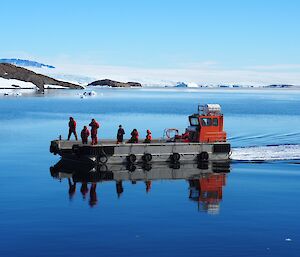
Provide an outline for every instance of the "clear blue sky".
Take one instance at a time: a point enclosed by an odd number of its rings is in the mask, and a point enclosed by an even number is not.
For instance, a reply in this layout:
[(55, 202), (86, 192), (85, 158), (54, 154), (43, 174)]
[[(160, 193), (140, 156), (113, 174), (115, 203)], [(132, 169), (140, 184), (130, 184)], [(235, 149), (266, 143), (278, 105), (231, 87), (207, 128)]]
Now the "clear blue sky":
[(205, 62), (210, 61), (220, 63), (227, 68), (251, 65), (300, 64), (300, 14), (300, 1), (296, 0), (208, 0), (204, 1), (198, 0), (154, 0), (148, 1), (118, 0), (45, 0), (41, 1), (31, 0), (11, 0), (2, 2), (0, 19), (1, 23), (0, 57), (17, 57), (18, 53), (23, 53), (34, 56), (42, 60), (64, 55), (73, 58), (84, 58), (98, 64), (149, 67), (176, 67), (181, 65)]

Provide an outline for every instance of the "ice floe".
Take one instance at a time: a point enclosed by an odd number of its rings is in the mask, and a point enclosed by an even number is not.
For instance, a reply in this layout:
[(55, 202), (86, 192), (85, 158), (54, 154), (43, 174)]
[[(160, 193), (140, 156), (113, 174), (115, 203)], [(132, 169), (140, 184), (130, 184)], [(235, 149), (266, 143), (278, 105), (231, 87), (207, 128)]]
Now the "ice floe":
[(232, 160), (245, 161), (262, 161), (289, 160), (293, 160), (300, 159), (300, 145), (274, 145), (272, 146), (259, 146), (240, 148), (233, 148), (232, 151), (231, 158)]

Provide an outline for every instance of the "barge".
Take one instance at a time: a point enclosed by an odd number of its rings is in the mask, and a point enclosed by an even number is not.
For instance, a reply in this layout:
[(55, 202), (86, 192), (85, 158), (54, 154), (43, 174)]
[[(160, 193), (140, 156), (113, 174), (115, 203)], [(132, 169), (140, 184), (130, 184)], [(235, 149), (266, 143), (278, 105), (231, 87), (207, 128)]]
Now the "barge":
[(54, 154), (59, 154), (63, 159), (83, 163), (81, 162), (96, 164), (124, 164), (133, 165), (136, 163), (143, 163), (166, 162), (177, 163), (180, 161), (204, 162), (209, 161), (224, 161), (229, 160), (231, 149), (230, 144), (227, 140), (226, 132), (223, 130), (224, 125), (223, 116), (220, 105), (216, 104), (208, 104), (203, 106), (198, 106), (198, 112), (188, 117), (189, 125), (184, 133), (180, 135), (177, 129), (166, 129), (164, 138), (159, 139), (155, 139), (148, 143), (127, 143), (117, 144), (115, 140), (102, 140), (96, 145), (83, 144), (79, 141), (57, 140), (51, 141), (50, 152)]

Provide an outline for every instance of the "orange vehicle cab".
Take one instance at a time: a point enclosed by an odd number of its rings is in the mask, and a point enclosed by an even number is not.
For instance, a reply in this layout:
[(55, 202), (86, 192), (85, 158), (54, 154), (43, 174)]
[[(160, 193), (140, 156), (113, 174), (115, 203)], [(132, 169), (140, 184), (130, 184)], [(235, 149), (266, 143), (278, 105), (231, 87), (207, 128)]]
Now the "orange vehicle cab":
[(189, 134), (189, 142), (199, 142), (203, 143), (220, 142), (226, 142), (226, 133), (223, 129), (223, 115), (221, 112), (221, 108), (219, 104), (207, 104), (203, 106), (198, 106), (198, 113), (193, 115), (189, 116), (189, 120), (190, 126), (186, 129)]

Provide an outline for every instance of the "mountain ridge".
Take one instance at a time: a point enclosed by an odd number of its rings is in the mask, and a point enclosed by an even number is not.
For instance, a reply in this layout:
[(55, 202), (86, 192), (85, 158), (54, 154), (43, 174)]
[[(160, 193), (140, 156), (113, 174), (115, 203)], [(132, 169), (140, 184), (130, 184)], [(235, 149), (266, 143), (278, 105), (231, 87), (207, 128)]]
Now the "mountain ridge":
[(51, 65), (45, 64), (38, 62), (29, 60), (14, 58), (2, 58), (1, 60), (0, 58), (0, 63), (7, 63), (12, 64), (18, 66), (27, 67), (44, 68), (54, 69), (55, 67)]
[(45, 75), (39, 74), (25, 68), (13, 65), (14, 64), (4, 63), (0, 63), (0, 77), (4, 78), (5, 79), (15, 79), (26, 82), (30, 82), (37, 86), (39, 90), (43, 91), (45, 89), (45, 85), (55, 85), (67, 88), (74, 89), (83, 89), (84, 87), (73, 83), (57, 80), (52, 78)]

